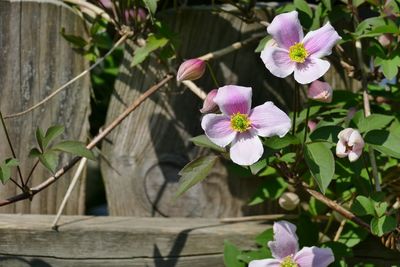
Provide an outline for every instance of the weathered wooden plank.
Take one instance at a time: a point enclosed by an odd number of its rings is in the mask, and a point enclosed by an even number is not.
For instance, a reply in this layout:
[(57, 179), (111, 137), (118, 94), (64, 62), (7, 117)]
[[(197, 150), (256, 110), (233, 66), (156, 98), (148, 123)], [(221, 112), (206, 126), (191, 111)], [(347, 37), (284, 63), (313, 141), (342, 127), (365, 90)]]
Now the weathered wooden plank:
[[(88, 65), (82, 56), (73, 51), (70, 45), (59, 33), (63, 27), (67, 33), (80, 35), (84, 34), (82, 20), (60, 1), (19, 1), (1, 0), (0, 5), (0, 55), (2, 59), (0, 66), (0, 95), (0, 107), (3, 114), (9, 114), (21, 111), (40, 101), (61, 85), (85, 69)], [(22, 173), (26, 177), (34, 163), (28, 156), (29, 151), (35, 144), (34, 132), (38, 126), (45, 129), (52, 125), (59, 124), (64, 125), (66, 130), (62, 137), (63, 139), (86, 140), (88, 127), (90, 78), (85, 77), (35, 111), (20, 117), (7, 120), (11, 138), (22, 167)], [(55, 213), (65, 193), (72, 173), (69, 173), (60, 181), (35, 197), (32, 202), (27, 201), (1, 208), (0, 212), (44, 213)], [(66, 214), (82, 214), (84, 207), (84, 178), (75, 190), (65, 210)], [(0, 160), (11, 156), (2, 129), (0, 129)], [(0, 198), (12, 196), (20, 192), (12, 183), (0, 187)], [(41, 182), (49, 176), (49, 172), (39, 167), (31, 180), (31, 185), (35, 185)], [(63, 155), (59, 164), (65, 164), (71, 157)], [(18, 179), (17, 174), (13, 173), (13, 178)]]
[[(170, 266), (183, 267), (222, 266), (223, 241), (227, 239), (243, 248), (250, 248), (254, 245), (253, 238), (270, 226), (264, 224), (253, 222), (229, 224), (222, 224), (217, 219), (163, 218), (107, 217), (67, 216), (62, 217), (59, 229), (55, 231), (50, 228), (54, 216), (44, 215), (0, 215), (0, 267), (2, 261), (10, 260), (18, 266), (23, 266), (23, 259), (27, 256), (29, 261), (43, 261), (52, 266), (95, 266), (108, 266), (149, 266)], [(47, 266), (45, 265), (32, 265), (36, 266)]]

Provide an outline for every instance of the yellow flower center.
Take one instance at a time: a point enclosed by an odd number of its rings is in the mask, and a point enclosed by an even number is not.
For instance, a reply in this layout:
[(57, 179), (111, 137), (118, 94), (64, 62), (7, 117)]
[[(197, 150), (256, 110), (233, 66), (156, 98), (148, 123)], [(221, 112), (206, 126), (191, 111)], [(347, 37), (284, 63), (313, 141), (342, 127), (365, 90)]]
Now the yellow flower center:
[(297, 43), (295, 44), (289, 48), (289, 57), (292, 61), (300, 63), (303, 63), (306, 59), (308, 57), (308, 53), (303, 44), (301, 43)]
[(298, 267), (298, 264), (295, 262), (293, 260), (291, 256), (288, 256), (284, 258), (280, 265), (280, 267)]
[(242, 114), (238, 112), (238, 113), (231, 115), (231, 117), (230, 124), (232, 129), (238, 132), (244, 132), (250, 129), (251, 123), (249, 119), (247, 114)]

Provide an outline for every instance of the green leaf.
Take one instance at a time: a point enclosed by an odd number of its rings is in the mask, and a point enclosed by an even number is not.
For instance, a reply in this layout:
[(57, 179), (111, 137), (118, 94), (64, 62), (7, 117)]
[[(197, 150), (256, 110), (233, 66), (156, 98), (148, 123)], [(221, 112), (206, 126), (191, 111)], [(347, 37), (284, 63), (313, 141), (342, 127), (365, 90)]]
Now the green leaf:
[(34, 157), (38, 157), (42, 154), (37, 148), (33, 148), (29, 153), (29, 157), (36, 158)]
[(261, 39), (256, 49), (255, 50), (256, 53), (259, 53), (263, 51), (268, 41), (272, 39), (273, 38), (269, 35), (267, 35), (267, 36)]
[(357, 127), (360, 132), (365, 132), (373, 130), (380, 130), (386, 127), (394, 118), (394, 116), (390, 116), (381, 114), (371, 114), (370, 116), (361, 118), (357, 123)]
[(275, 199), (279, 198), (286, 189), (288, 185), (287, 184), (284, 180), (283, 178), (279, 177), (277, 178), (269, 179), (259, 188), (251, 199), (248, 205), (250, 206), (262, 203), (263, 202), (268, 199)]
[(382, 67), (382, 71), (385, 77), (389, 80), (393, 79), (397, 75), (398, 71), (398, 66), (396, 63), (396, 59), (389, 59), (387, 60), (383, 60), (381, 65)]
[(267, 161), (266, 159), (262, 159), (257, 162), (249, 166), (249, 168), (252, 174), (255, 175), (259, 174), (263, 169), (267, 167)]
[(376, 217), (372, 219), (370, 225), (372, 233), (378, 236), (383, 236), (383, 235), (392, 231), (396, 228), (397, 224), (396, 219), (390, 216), (382, 216), (384, 217), (376, 218)]
[(325, 191), (333, 178), (335, 171), (335, 163), (333, 155), (330, 149), (324, 144), (320, 142), (315, 143), (311, 143), (306, 145), (305, 156), (305, 160), (309, 168), (311, 173), (318, 185), (322, 193), (325, 194)]
[(43, 140), (43, 145), (44, 149), (46, 149), (49, 143), (64, 132), (64, 126), (58, 125), (48, 128), (48, 129), (46, 132), (45, 136)]
[(203, 156), (194, 160), (186, 165), (179, 173), (181, 177), (179, 183), (179, 187), (177, 192), (175, 196), (178, 197), (180, 196), (193, 186), (205, 179), (216, 163), (219, 157), (211, 155), (212, 156)]
[(0, 180), (4, 185), (11, 177), (11, 172), (10, 167), (6, 165), (2, 165), (1, 167), (0, 165)]
[(151, 35), (146, 39), (146, 44), (142, 47), (137, 48), (134, 53), (133, 59), (131, 64), (131, 68), (141, 63), (148, 57), (150, 53), (156, 50), (165, 46), (169, 41), (167, 38), (163, 37), (159, 37), (155, 35)]
[(375, 213), (373, 202), (371, 199), (364, 196), (357, 196), (352, 205), (351, 209), (356, 215), (361, 216), (370, 215), (374, 215)]
[(249, 263), (254, 260), (259, 260), (268, 258), (272, 258), (272, 255), (269, 249), (265, 247), (262, 247), (257, 250), (253, 251), (249, 251), (241, 252), (241, 254), (237, 256), (237, 259), (244, 262), (248, 264)]
[(332, 5), (331, 0), (322, 0), (323, 3), (327, 10), (330, 10), (328, 11), (332, 10)]
[(297, 10), (301, 11), (308, 15), (311, 19), (313, 15), (312, 12), (312, 11), (308, 3), (304, 0), (294, 0), (294, 4)]
[(58, 155), (53, 151), (49, 150), (39, 156), (39, 160), (47, 169), (53, 173), (54, 173), (58, 164)]
[(400, 140), (400, 135), (384, 130), (374, 130), (367, 132), (367, 133), (364, 138), (364, 141), (368, 144), (369, 144), (376, 150), (388, 156), (391, 156), (400, 159), (400, 152), (399, 148)]
[(374, 205), (374, 209), (376, 213), (377, 218), (378, 217), (382, 217), (386, 212), (388, 205), (386, 202), (375, 202)]
[(333, 143), (337, 143), (338, 141), (338, 137), (339, 132), (343, 130), (343, 128), (339, 126), (329, 125), (331, 126), (323, 126), (316, 129), (310, 134), (309, 138), (313, 141), (327, 141)]
[(273, 228), (271, 227), (263, 232), (257, 236), (255, 240), (258, 245), (262, 246), (266, 247), (269, 241), (272, 241), (274, 238)]
[(44, 151), (44, 147), (43, 145), (44, 139), (44, 135), (43, 131), (39, 128), (37, 128), (36, 131), (36, 139), (39, 146), (42, 151)]
[(202, 147), (210, 148), (219, 152), (226, 152), (226, 149), (215, 144), (205, 135), (201, 135), (188, 139), (196, 145)]
[(66, 152), (75, 155), (93, 160), (95, 160), (95, 157), (92, 151), (86, 148), (85, 144), (81, 142), (77, 141), (63, 141), (59, 143), (58, 143), (51, 148), (53, 150)]
[(348, 247), (353, 247), (359, 243), (366, 238), (368, 234), (366, 231), (359, 227), (349, 222), (347, 222), (345, 226), (343, 231), (338, 240), (338, 242), (345, 244)]
[(65, 33), (65, 28), (62, 28), (60, 33), (64, 38), (65, 39), (69, 42), (73, 44), (73, 45), (77, 47), (82, 48), (87, 45), (87, 44), (86, 40), (81, 37), (82, 36), (69, 35)]
[(299, 139), (295, 136), (288, 134), (281, 138), (277, 136), (272, 137), (267, 139), (263, 142), (266, 146), (271, 148), (277, 150), (287, 147), (287, 146), (300, 143)]
[(230, 241), (225, 240), (224, 245), (224, 263), (226, 267), (245, 267), (246, 265), (245, 263), (238, 260), (238, 256), (240, 255), (240, 251), (236, 248), (236, 246), (229, 242)]
[(157, 4), (158, 0), (143, 0), (144, 3), (146, 7), (152, 15), (154, 15), (157, 9)]
[(19, 165), (19, 161), (17, 159), (13, 158), (9, 158), (5, 160), (5, 165), (9, 167), (14, 167)]

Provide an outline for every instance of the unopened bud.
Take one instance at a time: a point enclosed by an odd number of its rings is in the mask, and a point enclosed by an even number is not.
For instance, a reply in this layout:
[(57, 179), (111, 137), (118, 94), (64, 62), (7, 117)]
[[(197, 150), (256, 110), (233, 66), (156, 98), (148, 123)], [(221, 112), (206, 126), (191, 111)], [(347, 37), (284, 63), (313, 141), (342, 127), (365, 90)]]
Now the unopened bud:
[(315, 82), (312, 82), (308, 90), (307, 94), (309, 98), (318, 101), (326, 103), (330, 103), (332, 100), (333, 91), (331, 87), (328, 83), (317, 80), (313, 81)]
[(178, 70), (177, 75), (177, 81), (191, 80), (195, 80), (201, 78), (203, 75), (205, 71), (206, 65), (205, 61), (195, 58), (197, 59), (191, 59), (187, 60), (181, 64)]
[(126, 9), (124, 14), (125, 16), (125, 20), (128, 24), (131, 23), (136, 22), (141, 23), (145, 22), (147, 18), (147, 14), (145, 10), (143, 8), (139, 7), (137, 8), (127, 10)]
[(309, 129), (310, 133), (314, 131), (316, 128), (317, 124), (318, 123), (312, 120), (309, 120), (307, 124), (307, 125)]
[(218, 107), (218, 106), (214, 101), (215, 95), (216, 97), (218, 90), (216, 89), (212, 89), (207, 95), (205, 100), (204, 100), (202, 109), (200, 109), (200, 112), (203, 113), (207, 113), (215, 111)]
[(394, 39), (393, 35), (389, 34), (383, 34), (379, 36), (378, 41), (383, 47), (387, 47), (391, 45), (390, 44), (394, 41)]
[(279, 205), (279, 206), (285, 210), (290, 211), (295, 209), (298, 205), (300, 201), (300, 200), (297, 194), (290, 192), (286, 192), (282, 194), (278, 201)]
[(110, 0), (99, 0), (104, 7), (108, 9), (111, 9), (113, 5), (112, 1)]

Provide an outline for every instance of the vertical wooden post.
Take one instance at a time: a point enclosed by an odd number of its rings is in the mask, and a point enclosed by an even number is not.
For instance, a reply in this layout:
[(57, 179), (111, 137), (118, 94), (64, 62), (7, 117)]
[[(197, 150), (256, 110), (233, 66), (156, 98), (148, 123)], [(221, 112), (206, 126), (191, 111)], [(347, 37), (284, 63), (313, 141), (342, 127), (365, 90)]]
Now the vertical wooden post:
[[(0, 69), (0, 109), (5, 114), (15, 113), (24, 110), (41, 100), (58, 87), (85, 69), (88, 65), (84, 58), (73, 50), (68, 42), (61, 36), (60, 32), (63, 27), (68, 34), (84, 35), (82, 20), (60, 1), (43, 0), (31, 1), (20, 1), (0, 0), (0, 56), (1, 60)], [(86, 77), (72, 85), (56, 97), (32, 112), (20, 117), (8, 119), (7, 123), (16, 152), (17, 156), (21, 163), (23, 176), (27, 175), (35, 162), (27, 156), (31, 147), (35, 146), (35, 131), (37, 127), (44, 129), (56, 124), (64, 125), (66, 130), (62, 138), (86, 141), (88, 129), (90, 78)], [(36, 196), (31, 202), (25, 201), (2, 208), (0, 212), (23, 213), (34, 213), (51, 214), (55, 213), (67, 189), (72, 173), (68, 173), (66, 177)], [(84, 210), (84, 179), (76, 189), (66, 208), (66, 214), (82, 214)], [(11, 182), (0, 186), (0, 198), (8, 197), (20, 192)], [(11, 156), (9, 149), (5, 142), (4, 131), (0, 129), (0, 158), (3, 159)], [(49, 176), (49, 172), (39, 167), (31, 181), (32, 185), (38, 184)], [(65, 164), (70, 157), (63, 155), (59, 164)], [(13, 173), (15, 179), (19, 178)]]

